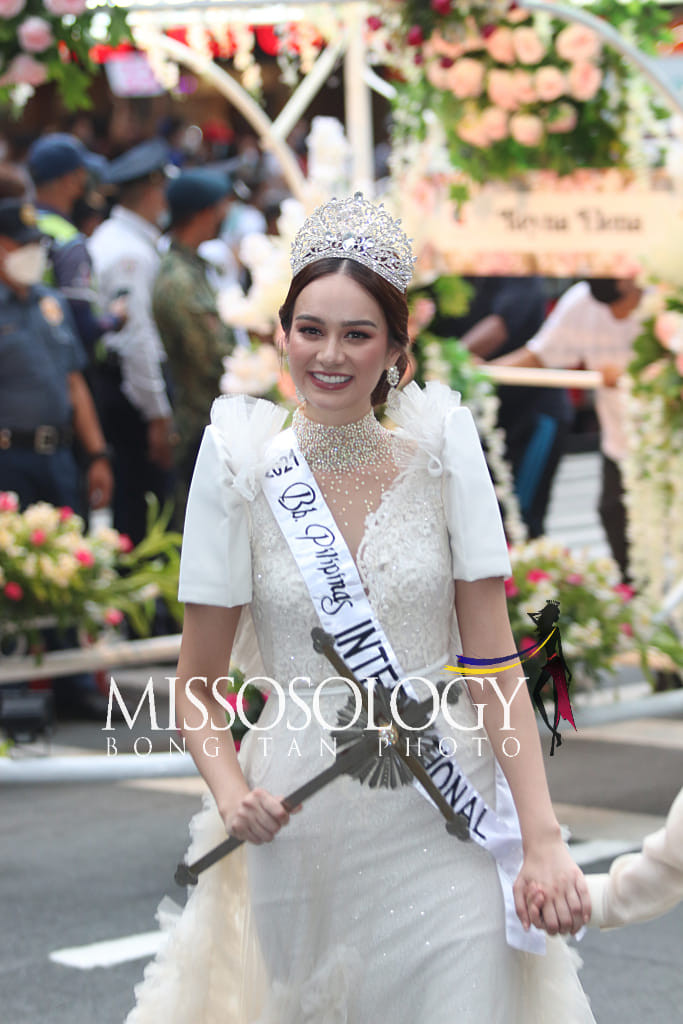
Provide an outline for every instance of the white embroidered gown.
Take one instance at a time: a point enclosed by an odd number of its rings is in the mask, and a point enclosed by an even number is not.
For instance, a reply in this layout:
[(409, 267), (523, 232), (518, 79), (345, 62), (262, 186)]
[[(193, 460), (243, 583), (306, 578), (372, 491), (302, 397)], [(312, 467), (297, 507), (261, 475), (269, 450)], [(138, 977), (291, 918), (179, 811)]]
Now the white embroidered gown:
[[(588, 1024), (594, 1020), (577, 978), (573, 954), (562, 938), (548, 939), (546, 956), (520, 952), (506, 945), (502, 896), (494, 862), (485, 849), (447, 834), (440, 814), (410, 785), (397, 790), (372, 789), (344, 776), (311, 799), (270, 844), (246, 847), (204, 873), (181, 915), (161, 922), (170, 932), (164, 951), (147, 968), (127, 1024), (406, 1024)], [(408, 385), (392, 415), (418, 448), (367, 523), (356, 561), (369, 598), (406, 673), (439, 679), (457, 650), (453, 581), (509, 573), (496, 504), (471, 419), (445, 387)], [(296, 689), (305, 704), (317, 682), (333, 674), (328, 662), (313, 651), (309, 633), (318, 623), (308, 592), (258, 484), (266, 440), (281, 426), (281, 417), (270, 403), (228, 399), (215, 403), (193, 481), (184, 541), (181, 599), (229, 606), (249, 604), (265, 674), (287, 685), (293, 677), (305, 677)], [(248, 783), (284, 795), (331, 763), (329, 736), (315, 720), (322, 716), (334, 727), (337, 708), (347, 699), (340, 684), (321, 699), (320, 711), (301, 732), (287, 728), (304, 722), (306, 712), (288, 702), (278, 725), (279, 700), (272, 694), (258, 723), (265, 731), (249, 734), (239, 755)], [(494, 801), (494, 762), (487, 742), (450, 726), (439, 716), (438, 731), (456, 738), (458, 760), (487, 802)], [(193, 822), (190, 861), (226, 837), (214, 804), (211, 799)], [(463, 693), (450, 714), (461, 726), (474, 726), (477, 715)], [(244, 664), (249, 643), (244, 640), (236, 660)]]

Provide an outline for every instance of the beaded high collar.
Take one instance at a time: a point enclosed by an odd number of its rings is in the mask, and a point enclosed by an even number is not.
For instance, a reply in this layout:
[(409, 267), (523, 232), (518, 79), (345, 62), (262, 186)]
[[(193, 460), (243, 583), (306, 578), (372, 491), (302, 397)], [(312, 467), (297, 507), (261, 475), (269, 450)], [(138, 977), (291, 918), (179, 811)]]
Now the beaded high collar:
[(371, 466), (382, 460), (389, 452), (390, 432), (381, 427), (372, 410), (357, 422), (336, 426), (321, 424), (307, 418), (298, 407), (294, 413), (292, 425), (299, 447), (311, 470), (319, 472), (345, 472)]

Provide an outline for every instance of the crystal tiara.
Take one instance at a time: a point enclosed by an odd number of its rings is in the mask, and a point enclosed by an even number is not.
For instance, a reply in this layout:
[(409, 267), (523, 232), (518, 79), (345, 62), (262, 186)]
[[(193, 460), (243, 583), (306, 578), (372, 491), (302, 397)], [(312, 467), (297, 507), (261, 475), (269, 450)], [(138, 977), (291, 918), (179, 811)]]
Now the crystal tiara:
[(351, 198), (334, 199), (317, 208), (299, 230), (292, 245), (290, 263), (294, 276), (307, 265), (325, 258), (351, 259), (374, 271), (395, 286), (400, 292), (405, 293), (413, 274), (414, 259), (410, 241), (400, 226), (400, 220), (394, 220), (382, 204), (376, 205), (365, 199), (360, 191)]

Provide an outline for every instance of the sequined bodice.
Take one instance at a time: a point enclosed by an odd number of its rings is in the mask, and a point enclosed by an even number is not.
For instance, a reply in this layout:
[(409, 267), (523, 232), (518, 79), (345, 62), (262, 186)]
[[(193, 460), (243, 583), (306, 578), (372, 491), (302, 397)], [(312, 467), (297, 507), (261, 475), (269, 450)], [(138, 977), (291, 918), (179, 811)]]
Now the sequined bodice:
[[(383, 496), (379, 506), (367, 516), (364, 535), (357, 553), (357, 564), (366, 592), (405, 673), (433, 664), (448, 652), (453, 615), (453, 584), (448, 536), (441, 495), (441, 478), (431, 477), (422, 464), (404, 470)], [(252, 614), (266, 673), (286, 685), (297, 675), (321, 680), (332, 673), (328, 663), (312, 649), (310, 630), (319, 623), (304, 582), (263, 494), (259, 494), (250, 505), (253, 584)]]

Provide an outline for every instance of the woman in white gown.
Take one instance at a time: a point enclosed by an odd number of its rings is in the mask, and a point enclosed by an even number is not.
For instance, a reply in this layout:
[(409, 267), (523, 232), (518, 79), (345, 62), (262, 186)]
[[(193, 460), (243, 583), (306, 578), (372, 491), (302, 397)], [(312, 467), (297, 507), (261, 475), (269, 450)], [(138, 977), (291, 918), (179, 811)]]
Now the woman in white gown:
[[(533, 712), (524, 685), (516, 692), (520, 667), (498, 673), (499, 696), (486, 683), (454, 686), (458, 700), (442, 707), (434, 724), (449, 754), (456, 747), (460, 776), (515, 830), (511, 791), (523, 836), (507, 896), (495, 858), (474, 836), (466, 842), (446, 832), (443, 818), (417, 787), (373, 788), (347, 776), (339, 777), (290, 817), (280, 799), (334, 761), (329, 731), (349, 693), (342, 681), (318, 687), (333, 671), (311, 644), (311, 630), (322, 622), (314, 604), (315, 573), (289, 542), (266, 484), (284, 458), (277, 437), (284, 415), (268, 402), (225, 398), (215, 402), (190, 491), (182, 558), (180, 595), (187, 607), (178, 675), (178, 721), (212, 795), (194, 822), (190, 861), (231, 833), (247, 841), (243, 849), (203, 873), (181, 916), (169, 922), (166, 947), (146, 971), (127, 1024), (450, 1024), (589, 1024), (593, 1019), (562, 933), (575, 933), (591, 914), (585, 880), (565, 849), (549, 799)], [(358, 197), (325, 205), (310, 218), (293, 244), (293, 283), (281, 312), (290, 368), (302, 400), (288, 442), (303, 456), (338, 530), (363, 600), (384, 631), (385, 647), (421, 699), (462, 650), (469, 658), (502, 657), (513, 650), (502, 581), (511, 572), (497, 506), (471, 416), (446, 387), (433, 383), (423, 392), (414, 384), (388, 398), (394, 433), (381, 428), (372, 412), (405, 368), (408, 341), (405, 290), (413, 270), (409, 244), (387, 213)], [(226, 675), (230, 655), (254, 675), (252, 636), (257, 640), (261, 671), (277, 684), (238, 758), (210, 681)], [(502, 697), (510, 703), (510, 721), (504, 721)], [(293, 679), (293, 696), (279, 699)]]

